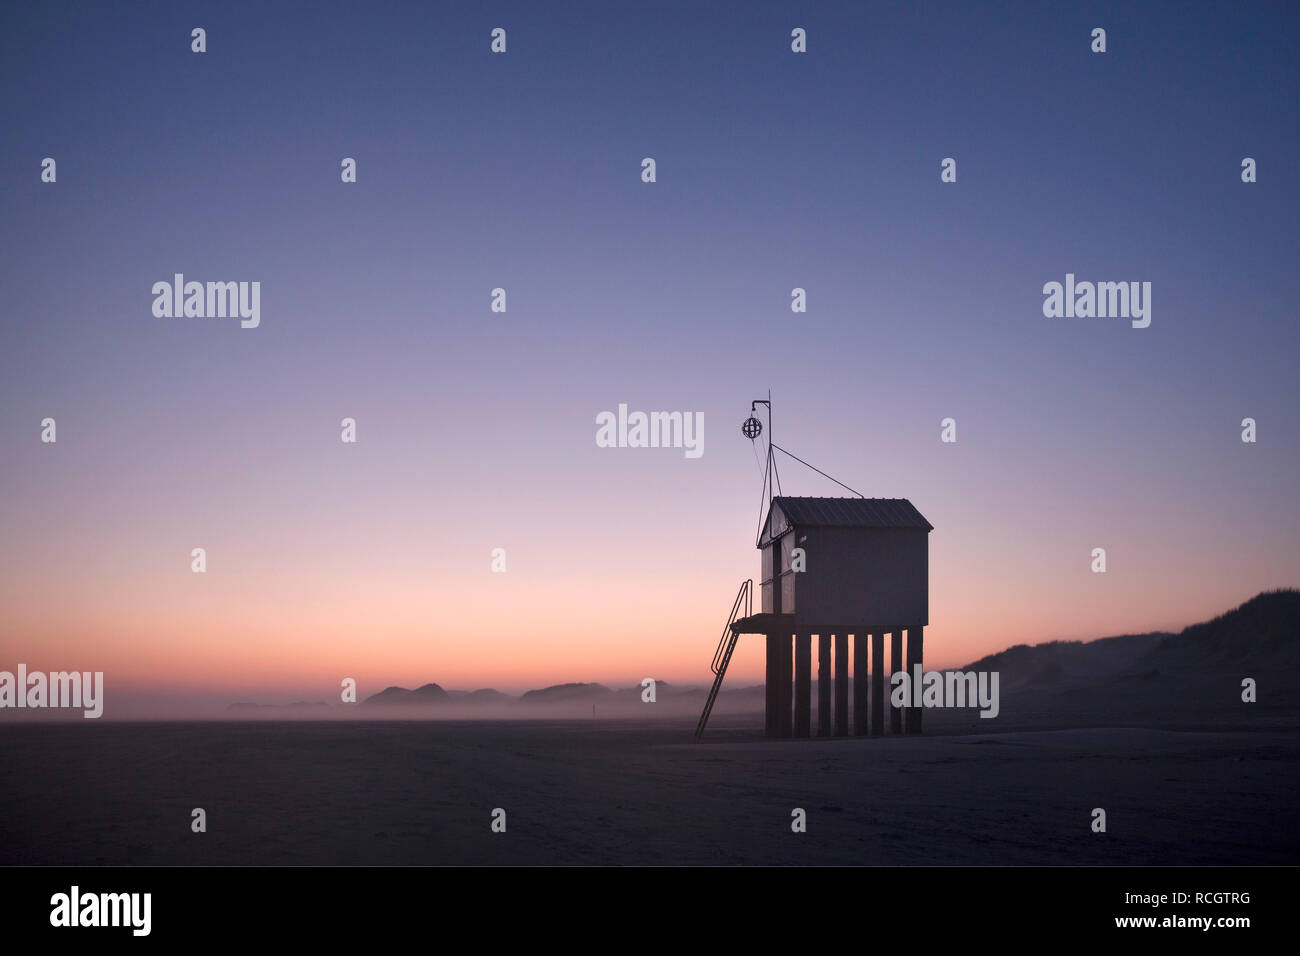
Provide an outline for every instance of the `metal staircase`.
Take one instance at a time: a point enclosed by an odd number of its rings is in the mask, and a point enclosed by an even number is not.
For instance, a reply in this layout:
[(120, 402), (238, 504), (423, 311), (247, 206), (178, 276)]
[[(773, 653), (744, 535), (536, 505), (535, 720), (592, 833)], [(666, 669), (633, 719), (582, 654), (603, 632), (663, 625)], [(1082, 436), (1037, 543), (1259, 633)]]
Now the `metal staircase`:
[(732, 625), (738, 618), (752, 616), (752, 579), (747, 579), (741, 585), (711, 663), (711, 670), (716, 675), (695, 732), (695, 738), (701, 738), (722, 685), (727, 668), (740, 635), (732, 632)]

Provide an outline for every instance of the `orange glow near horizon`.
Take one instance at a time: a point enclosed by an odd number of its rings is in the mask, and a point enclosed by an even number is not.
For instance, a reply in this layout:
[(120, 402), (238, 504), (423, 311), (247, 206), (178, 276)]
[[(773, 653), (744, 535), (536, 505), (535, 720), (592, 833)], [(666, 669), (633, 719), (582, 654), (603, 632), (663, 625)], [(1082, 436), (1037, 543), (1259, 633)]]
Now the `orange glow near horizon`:
[[(343, 677), (356, 678), (362, 697), (394, 684), (411, 687), (428, 682), (463, 690), (492, 687), (509, 693), (574, 680), (629, 686), (648, 676), (678, 684), (706, 684), (708, 664), (744, 562), (727, 571), (683, 553), (678, 564), (654, 572), (640, 560), (629, 577), (612, 555), (572, 576), (528, 567), (529, 549), (510, 550), (507, 574), (490, 574), (486, 550), (476, 570), (443, 568), (433, 577), (397, 564), (356, 575), (305, 563), (273, 579), (253, 561), (239, 570), (223, 568), (223, 552), (210, 550), (208, 573), (192, 575), (183, 559), (165, 573), (117, 566), (117, 574), (35, 578), (9, 577), (5, 587), (6, 627), (0, 642), (0, 670), (24, 663), (32, 670), (103, 670), (119, 691), (226, 694), (233, 700), (333, 699)], [(1016, 644), (1177, 629), (1234, 607), (1259, 589), (1208, 589), (1194, 600), (1151, 601), (1140, 582), (1075, 573), (1075, 589), (1041, 589), (1045, 570), (1039, 565), (1036, 597), (1032, 577), (994, 587), (997, 581), (965, 574), (938, 531), (932, 538), (931, 622), (926, 632), (927, 668), (956, 667)], [(728, 673), (729, 687), (762, 681), (764, 665), (761, 638), (745, 637)], [(582, 546), (567, 554), (576, 563)]]

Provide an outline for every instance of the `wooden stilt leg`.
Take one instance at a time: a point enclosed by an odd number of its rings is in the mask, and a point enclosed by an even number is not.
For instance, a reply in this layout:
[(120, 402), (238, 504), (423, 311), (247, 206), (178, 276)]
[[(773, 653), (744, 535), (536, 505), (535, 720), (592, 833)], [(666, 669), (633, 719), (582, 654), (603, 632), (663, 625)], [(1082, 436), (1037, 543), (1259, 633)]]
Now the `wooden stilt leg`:
[(884, 717), (886, 702), (886, 696), (884, 640), (884, 633), (873, 633), (872, 638), (872, 688), (871, 692), (872, 732), (873, 736), (884, 735)]
[(849, 655), (847, 634), (838, 634), (834, 636), (835, 644), (835, 736), (847, 736), (849, 727), (848, 716)]
[[(919, 627), (908, 628), (907, 635), (907, 660), (909, 673), (916, 674), (918, 667), (923, 673), (923, 628)], [(923, 708), (919, 707), (913, 707), (906, 712), (906, 734), (921, 734)]]
[(787, 633), (778, 637), (779, 679), (779, 731), (778, 736), (788, 738), (792, 736), (792, 635)]
[(855, 736), (865, 736), (868, 732), (868, 699), (869, 679), (868, 656), (868, 635), (860, 630), (854, 636), (853, 664), (854, 668), (853, 685), (853, 732)]
[(832, 673), (831, 668), (831, 634), (821, 634), (818, 639), (818, 736), (829, 736), (831, 732)]
[(777, 639), (775, 635), (769, 633), (766, 637), (765, 705), (765, 735), (769, 737), (777, 736), (777, 725), (778, 703), (776, 697), (778, 682), (776, 654)]
[[(903, 635), (902, 630), (896, 630), (891, 633), (891, 655), (890, 659), (891, 669), (890, 679), (894, 674), (905, 669), (905, 664), (903, 660)], [(901, 709), (893, 707), (891, 703), (890, 710), (890, 733), (896, 735), (902, 733), (903, 723), (903, 713)]]
[(803, 738), (810, 737), (811, 657), (811, 646), (812, 634), (802, 633), (795, 637), (794, 720), (794, 736)]

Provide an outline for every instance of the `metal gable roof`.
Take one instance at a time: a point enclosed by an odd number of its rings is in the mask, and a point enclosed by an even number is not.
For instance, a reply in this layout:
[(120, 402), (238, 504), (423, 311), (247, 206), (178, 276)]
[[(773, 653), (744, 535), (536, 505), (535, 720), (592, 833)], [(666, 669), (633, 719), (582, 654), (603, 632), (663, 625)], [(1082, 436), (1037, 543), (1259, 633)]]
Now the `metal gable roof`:
[[(922, 529), (930, 532), (934, 528), (907, 499), (884, 498), (810, 497), (777, 496), (772, 499), (773, 506), (779, 506), (790, 524), (800, 526), (856, 527)], [(770, 528), (771, 512), (763, 528)]]

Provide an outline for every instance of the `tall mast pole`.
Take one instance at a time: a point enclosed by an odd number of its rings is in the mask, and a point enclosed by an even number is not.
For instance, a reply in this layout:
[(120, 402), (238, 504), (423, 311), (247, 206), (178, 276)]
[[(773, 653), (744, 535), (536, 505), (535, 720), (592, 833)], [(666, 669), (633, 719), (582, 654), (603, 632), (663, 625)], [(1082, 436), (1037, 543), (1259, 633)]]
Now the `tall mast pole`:
[(773, 432), (772, 431), (772, 411), (771, 392), (769, 387), (767, 406), (769, 450), (768, 455), (768, 478), (769, 500), (769, 513), (773, 494), (773, 487), (772, 474), (774, 463)]
[[(763, 423), (755, 417), (757, 404), (767, 404), (768, 449), (764, 482), (768, 498), (768, 512), (770, 512), (775, 486), (774, 478), (777, 473), (775, 465), (774, 448), (771, 438), (772, 419), (771, 408), (771, 391), (769, 387), (767, 399), (756, 399), (751, 401), (750, 418), (746, 420), (742, 427), (742, 433), (753, 441), (762, 433)], [(759, 535), (760, 541), (762, 534), (762, 525), (760, 522)]]

